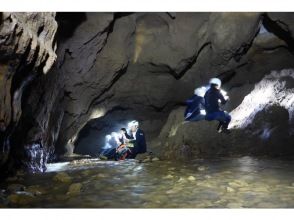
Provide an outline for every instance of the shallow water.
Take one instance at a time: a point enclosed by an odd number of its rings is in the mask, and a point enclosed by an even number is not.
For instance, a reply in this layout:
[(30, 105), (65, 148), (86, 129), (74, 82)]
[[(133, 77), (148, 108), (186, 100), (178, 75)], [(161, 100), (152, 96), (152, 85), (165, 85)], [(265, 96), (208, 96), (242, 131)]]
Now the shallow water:
[[(64, 163), (50, 164), (46, 173), (42, 174), (33, 174), (21, 176), (16, 180), (10, 180), (1, 186), (2, 192), (0, 203), (0, 207), (77, 207), (142, 208), (294, 208), (294, 160), (259, 159), (250, 157), (241, 158), (230, 158), (203, 160), (197, 160), (184, 164), (162, 161), (158, 161), (147, 163), (139, 163), (135, 160), (121, 161), (101, 161), (97, 159), (87, 159)], [(19, 187), (11, 187), (16, 183), (21, 184), (25, 189), (13, 189)], [(12, 189), (7, 190), (9, 184)]]

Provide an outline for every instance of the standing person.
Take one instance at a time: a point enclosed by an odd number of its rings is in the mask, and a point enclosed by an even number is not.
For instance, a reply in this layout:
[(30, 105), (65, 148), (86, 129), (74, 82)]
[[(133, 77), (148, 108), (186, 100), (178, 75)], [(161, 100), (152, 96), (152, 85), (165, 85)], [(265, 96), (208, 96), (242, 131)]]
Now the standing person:
[(208, 89), (204, 96), (205, 102), (206, 116), (206, 120), (210, 121), (214, 120), (218, 120), (219, 122), (218, 129), (217, 127), (218, 132), (229, 133), (228, 126), (231, 120), (231, 116), (225, 111), (221, 110), (220, 105), (219, 106), (220, 102), (223, 106), (226, 103), (229, 98), (228, 96), (224, 96), (221, 92), (220, 90), (221, 86), (221, 80), (217, 78), (212, 78), (209, 83), (210, 83), (210, 89)]
[(135, 121), (130, 122), (128, 126), (129, 126), (131, 134), (130, 135), (131, 139), (126, 141), (134, 144), (134, 146), (135, 147), (131, 148), (131, 153), (129, 157), (130, 158), (135, 158), (137, 154), (141, 154), (146, 152), (147, 150), (145, 136), (144, 132), (140, 129), (139, 128), (139, 122), (134, 120)]

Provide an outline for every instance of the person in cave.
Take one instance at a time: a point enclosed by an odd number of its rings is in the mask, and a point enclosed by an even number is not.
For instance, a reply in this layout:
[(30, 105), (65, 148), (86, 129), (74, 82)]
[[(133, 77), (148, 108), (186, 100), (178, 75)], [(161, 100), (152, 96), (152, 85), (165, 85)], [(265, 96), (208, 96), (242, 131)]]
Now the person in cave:
[(139, 122), (134, 120), (135, 121), (130, 122), (128, 126), (129, 126), (131, 134), (130, 135), (130, 139), (126, 139), (126, 143), (133, 143), (134, 145), (134, 147), (130, 148), (131, 153), (129, 154), (127, 158), (133, 159), (134, 158), (138, 155), (136, 154), (142, 154), (146, 152), (147, 150), (147, 148), (145, 136), (144, 132), (139, 128)]
[(105, 145), (102, 151), (99, 156), (100, 159), (106, 160), (111, 159), (115, 159), (116, 153), (116, 151), (117, 147), (121, 145), (121, 143), (118, 136), (116, 132), (112, 132), (111, 135), (106, 135), (105, 144)]
[(116, 148), (116, 152), (114, 158), (116, 160), (124, 160), (131, 154), (131, 150), (130, 149), (134, 147), (133, 143), (130, 142), (132, 141), (128, 141), (132, 139), (130, 135), (127, 132), (126, 128), (121, 128), (119, 132), (120, 138), (119, 136), (120, 145)]
[(133, 147), (133, 143), (130, 141), (132, 138), (127, 132), (126, 128), (121, 128), (119, 132), (118, 133), (114, 132), (111, 133), (111, 135), (107, 135), (106, 138), (106, 144), (105, 149), (101, 152), (100, 156), (99, 154), (100, 159), (107, 160), (112, 160), (110, 159), (119, 160), (124, 160), (131, 152), (130, 148)]
[(195, 89), (193, 97), (192, 97), (186, 101), (187, 107), (185, 111), (184, 118), (185, 116), (185, 122), (190, 121), (197, 121), (204, 120), (205, 118), (206, 113), (205, 108), (205, 101), (204, 96), (206, 89), (205, 91), (205, 87), (203, 87)]
[(204, 96), (205, 101), (205, 105), (206, 115), (205, 119), (209, 121), (215, 120), (219, 121), (219, 126), (218, 124), (217, 131), (220, 133), (225, 133), (227, 134), (231, 132), (228, 130), (228, 126), (231, 120), (231, 116), (227, 112), (222, 110), (220, 107), (220, 103), (223, 105), (228, 101), (229, 97), (223, 94), (222, 93), (220, 89), (221, 87), (221, 80), (217, 78), (212, 78), (209, 83), (210, 87), (206, 92)]
[(126, 128), (121, 128), (120, 131), (120, 136), (119, 140), (121, 144), (125, 144), (127, 139), (133, 139), (131, 137), (127, 132)]

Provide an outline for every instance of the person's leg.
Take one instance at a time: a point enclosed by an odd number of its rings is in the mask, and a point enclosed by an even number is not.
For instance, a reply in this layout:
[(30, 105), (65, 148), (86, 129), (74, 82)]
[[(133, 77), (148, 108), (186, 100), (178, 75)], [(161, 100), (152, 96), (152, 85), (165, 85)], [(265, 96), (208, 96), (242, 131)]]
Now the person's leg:
[(224, 116), (223, 120), (224, 118), (223, 127), (225, 129), (227, 129), (229, 124), (231, 121), (231, 117), (228, 112), (225, 111), (223, 112), (224, 114), (223, 118)]
[(200, 121), (205, 119), (205, 115), (198, 114), (194, 114), (187, 120), (190, 121)]
[(217, 111), (219, 112), (214, 112), (209, 114), (206, 116), (206, 120), (210, 121), (215, 120), (219, 121), (219, 124), (217, 128), (218, 132), (222, 132), (223, 128), (225, 130), (227, 130), (228, 124), (230, 123), (231, 119), (231, 117), (227, 112), (223, 111)]

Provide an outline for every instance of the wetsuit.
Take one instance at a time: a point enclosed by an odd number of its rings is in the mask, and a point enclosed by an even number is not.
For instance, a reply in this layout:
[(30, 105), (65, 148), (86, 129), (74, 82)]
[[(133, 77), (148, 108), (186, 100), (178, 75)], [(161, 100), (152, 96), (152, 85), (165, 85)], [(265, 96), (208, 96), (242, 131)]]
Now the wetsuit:
[(229, 124), (231, 120), (231, 116), (226, 112), (222, 110), (221, 109), (219, 105), (219, 99), (221, 102), (221, 104), (225, 104), (227, 102), (226, 101), (223, 95), (221, 94), (220, 90), (216, 89), (214, 86), (210, 86), (212, 87), (206, 92), (204, 97), (205, 101), (206, 116), (206, 120), (210, 121), (214, 120), (218, 120), (220, 122), (220, 126), (222, 126), (222, 128), (227, 129)]
[(187, 107), (185, 113), (185, 120), (188, 121), (196, 121), (203, 120), (205, 119), (205, 115), (201, 114), (200, 113), (201, 110), (205, 110), (205, 102), (204, 98), (200, 96), (194, 95), (194, 96), (186, 101), (187, 105)]

